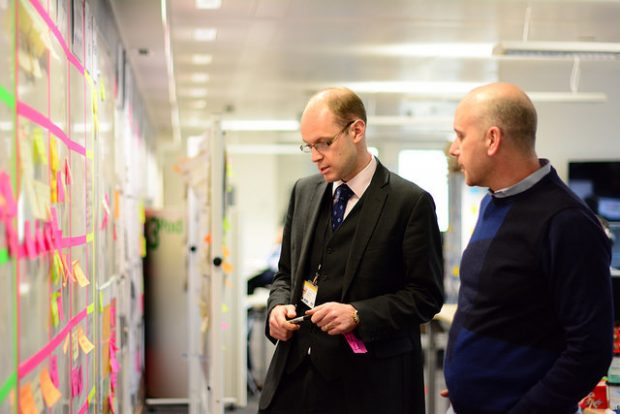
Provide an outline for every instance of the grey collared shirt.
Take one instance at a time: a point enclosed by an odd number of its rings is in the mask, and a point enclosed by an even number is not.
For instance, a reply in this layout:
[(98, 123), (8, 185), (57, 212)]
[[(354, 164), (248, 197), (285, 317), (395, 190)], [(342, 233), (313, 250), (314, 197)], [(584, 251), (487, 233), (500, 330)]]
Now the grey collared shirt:
[(548, 159), (540, 159), (540, 168), (522, 180), (512, 186), (501, 189), (494, 192), (490, 191), (492, 196), (498, 198), (503, 198), (512, 196), (523, 192), (532, 187), (545, 177), (551, 170), (551, 165)]

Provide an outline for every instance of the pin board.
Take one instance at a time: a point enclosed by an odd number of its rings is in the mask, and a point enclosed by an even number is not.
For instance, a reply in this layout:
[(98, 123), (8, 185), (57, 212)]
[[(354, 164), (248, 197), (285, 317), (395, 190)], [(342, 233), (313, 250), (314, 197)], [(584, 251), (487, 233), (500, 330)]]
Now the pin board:
[[(141, 259), (144, 253), (144, 187), (148, 126), (127, 65), (123, 65), (124, 88), (132, 93), (118, 97), (116, 91), (118, 35), (107, 30), (114, 22), (110, 11), (102, 3), (81, 0), (0, 0), (0, 292), (0, 413), (99, 413), (132, 412), (136, 405), (143, 368), (143, 291)], [(106, 27), (105, 42), (100, 27)], [(131, 96), (131, 102), (117, 102)]]

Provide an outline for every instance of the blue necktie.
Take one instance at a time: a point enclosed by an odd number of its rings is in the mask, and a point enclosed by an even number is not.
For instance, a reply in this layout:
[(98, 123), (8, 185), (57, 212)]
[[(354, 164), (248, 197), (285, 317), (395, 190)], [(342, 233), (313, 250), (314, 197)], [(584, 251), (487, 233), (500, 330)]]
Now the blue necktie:
[(348, 201), (353, 194), (352, 190), (345, 184), (341, 184), (336, 190), (333, 202), (332, 211), (332, 230), (335, 231), (342, 223), (344, 219), (344, 215)]

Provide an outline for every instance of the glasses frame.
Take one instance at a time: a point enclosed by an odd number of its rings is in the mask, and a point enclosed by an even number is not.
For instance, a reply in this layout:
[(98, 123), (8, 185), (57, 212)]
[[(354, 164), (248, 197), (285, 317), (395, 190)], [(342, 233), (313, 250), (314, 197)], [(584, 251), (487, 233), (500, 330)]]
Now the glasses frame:
[(329, 149), (332, 144), (337, 140), (342, 133), (343, 133), (352, 125), (358, 120), (352, 120), (347, 123), (341, 130), (332, 137), (327, 139), (328, 140), (318, 142), (314, 144), (301, 144), (299, 147), (300, 150), (305, 153), (311, 153), (313, 148), (317, 151), (322, 154)]

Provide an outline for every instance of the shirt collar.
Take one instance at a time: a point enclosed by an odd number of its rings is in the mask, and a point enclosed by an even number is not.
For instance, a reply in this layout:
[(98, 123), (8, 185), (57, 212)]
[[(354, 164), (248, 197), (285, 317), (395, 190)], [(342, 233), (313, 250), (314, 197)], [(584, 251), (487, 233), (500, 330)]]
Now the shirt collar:
[(548, 159), (540, 159), (540, 168), (514, 185), (493, 192), (489, 190), (492, 196), (498, 198), (506, 198), (523, 192), (532, 187), (545, 177), (551, 170), (551, 165)]
[[(348, 181), (346, 183), (353, 192), (356, 197), (360, 199), (370, 184), (377, 167), (377, 162), (374, 156), (371, 156), (370, 161), (367, 166), (354, 177)], [(332, 196), (337, 188), (337, 187), (341, 185), (344, 181), (338, 180), (333, 183), (332, 190)]]

